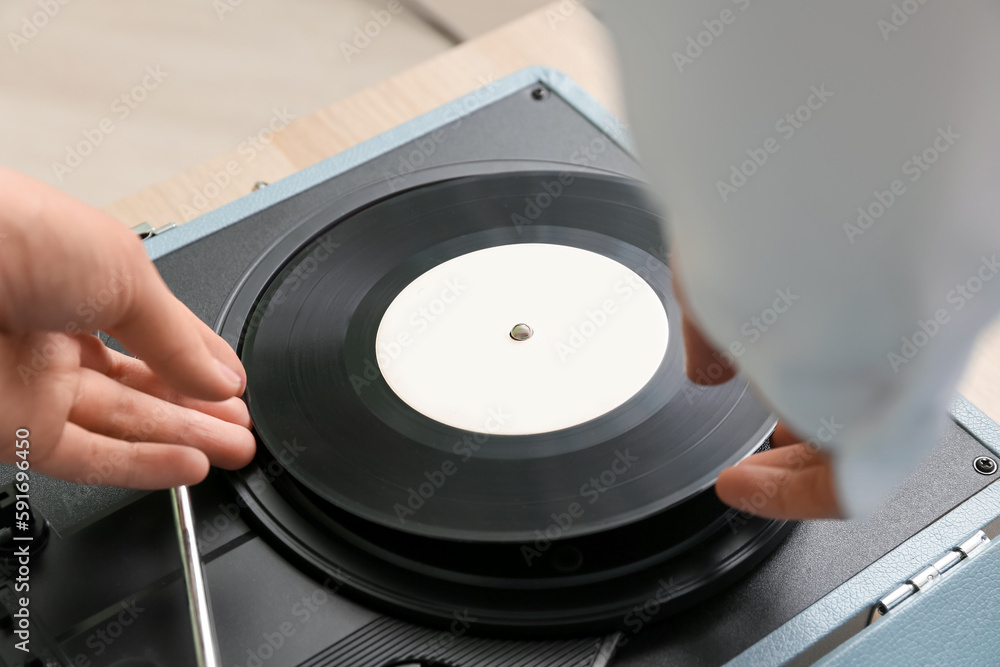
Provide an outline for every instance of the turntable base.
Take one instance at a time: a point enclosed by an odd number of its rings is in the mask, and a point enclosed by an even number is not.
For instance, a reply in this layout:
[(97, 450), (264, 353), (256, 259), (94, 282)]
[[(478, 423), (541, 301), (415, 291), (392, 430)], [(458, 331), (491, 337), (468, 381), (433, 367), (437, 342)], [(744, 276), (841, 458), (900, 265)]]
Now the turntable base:
[[(552, 589), (525, 618), (523, 603), (497, 604), (521, 595), (516, 589), (489, 596), (455, 582), (439, 586), (442, 576), (487, 579), (508, 575), (466, 539), (459, 564), (446, 562), (449, 553), (423, 553), (417, 543), (401, 539), (390, 545), (372, 524), (353, 530), (357, 517), (303, 485), (264, 449), (255, 466), (233, 476), (216, 474), (193, 490), (201, 546), (224, 664), (249, 666), (346, 665), (386, 667), (416, 661), (423, 667), (520, 667), (605, 665), (612, 646), (619, 647), (614, 664), (634, 667), (667, 664), (716, 665), (736, 657), (863, 570), (988, 485), (992, 478), (975, 473), (969, 461), (992, 452), (958, 425), (952, 425), (934, 453), (936, 465), (922, 468), (867, 523), (807, 522), (791, 528), (730, 514), (706, 549), (690, 552), (702, 562), (721, 562), (718, 550), (733, 552), (732, 540), (756, 527), (763, 545), (754, 552), (763, 560), (719, 590), (706, 585), (699, 596), (684, 597), (676, 588), (683, 576), (642, 579), (645, 564), (617, 563), (641, 575), (636, 589), (623, 574), (609, 596), (596, 587)], [(36, 562), (32, 587), (33, 649), (45, 665), (193, 665), (184, 593), (166, 493), (131, 494), (116, 490), (92, 490), (39, 478), (33, 481), (35, 506), (54, 527), (49, 543)], [(150, 240), (147, 245), (167, 283), (202, 319), (220, 324), (258, 258), (302, 230), (302, 222), (337, 203), (347, 214), (370, 203), (368, 187), (386, 182), (384, 164), (398, 165), (417, 139), (448, 121), (443, 114), (368, 146), (258, 191), (235, 207)], [(476, 176), (571, 169), (598, 178), (641, 177), (608, 119), (582, 114), (594, 104), (558, 73), (532, 70), (503, 83), (495, 100), (462, 119), (423, 168), (407, 176), (407, 187)], [(12, 665), (24, 662), (7, 635), (0, 643), (0, 660)], [(606, 149), (581, 165), (572, 156), (599, 139)], [(10, 579), (0, 585), (0, 603), (12, 610)], [(711, 528), (689, 507), (690, 531)], [(537, 99), (531, 92), (541, 84), (556, 93)], [(620, 634), (609, 640), (607, 621), (614, 616)], [(135, 609), (126, 630), (118, 615)], [(770, 549), (786, 530), (789, 535), (768, 557)]]

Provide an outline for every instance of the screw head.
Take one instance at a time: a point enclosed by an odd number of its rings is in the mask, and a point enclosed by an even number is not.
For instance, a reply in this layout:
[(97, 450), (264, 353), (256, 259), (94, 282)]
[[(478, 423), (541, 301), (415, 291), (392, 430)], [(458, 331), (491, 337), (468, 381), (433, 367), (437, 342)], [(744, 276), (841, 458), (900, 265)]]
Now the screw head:
[(977, 473), (984, 475), (992, 475), (997, 472), (998, 466), (997, 462), (989, 456), (982, 456), (975, 459), (974, 466)]
[(535, 88), (531, 91), (531, 95), (534, 100), (539, 101), (546, 99), (549, 95), (549, 91), (545, 88), (540, 86)]
[(509, 335), (514, 341), (522, 342), (527, 340), (533, 336), (533, 329), (528, 325), (523, 323), (519, 323), (512, 328)]
[(265, 187), (269, 185), (267, 182), (261, 181), (256, 181), (252, 187), (252, 191), (256, 191)]

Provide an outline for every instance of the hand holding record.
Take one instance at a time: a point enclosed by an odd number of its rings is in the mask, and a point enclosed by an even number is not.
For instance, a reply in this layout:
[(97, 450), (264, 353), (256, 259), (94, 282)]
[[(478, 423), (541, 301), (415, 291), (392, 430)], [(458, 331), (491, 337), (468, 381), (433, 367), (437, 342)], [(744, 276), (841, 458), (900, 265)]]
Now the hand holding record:
[[(780, 422), (770, 440), (771, 449), (754, 454), (735, 466), (728, 468), (721, 473), (716, 484), (716, 493), (721, 500), (730, 506), (767, 518), (798, 520), (842, 517), (834, 486), (832, 459), (829, 453), (810, 446)], [(721, 384), (735, 376), (736, 371), (703, 335), (686, 301), (676, 260), (674, 263), (674, 291), (683, 313), (682, 325), (685, 355), (685, 373), (692, 382), (703, 384)], [(762, 506), (751, 505), (748, 500), (764, 488), (777, 489), (773, 495), (764, 494), (767, 500)], [(724, 371), (714, 379), (710, 379), (708, 367), (721, 365)]]

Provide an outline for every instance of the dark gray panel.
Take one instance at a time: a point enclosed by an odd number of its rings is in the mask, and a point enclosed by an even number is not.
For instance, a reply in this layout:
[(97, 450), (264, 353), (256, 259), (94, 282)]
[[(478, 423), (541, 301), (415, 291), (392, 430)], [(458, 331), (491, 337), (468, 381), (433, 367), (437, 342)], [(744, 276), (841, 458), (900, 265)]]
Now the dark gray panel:
[(378, 613), (363, 608), (336, 593), (340, 586), (338, 581), (316, 581), (292, 567), (260, 538), (255, 538), (206, 564), (206, 578), (209, 583), (214, 616), (223, 665), (257, 664), (253, 657), (269, 667), (294, 667), (312, 657), (316, 650), (352, 633), (379, 617)]

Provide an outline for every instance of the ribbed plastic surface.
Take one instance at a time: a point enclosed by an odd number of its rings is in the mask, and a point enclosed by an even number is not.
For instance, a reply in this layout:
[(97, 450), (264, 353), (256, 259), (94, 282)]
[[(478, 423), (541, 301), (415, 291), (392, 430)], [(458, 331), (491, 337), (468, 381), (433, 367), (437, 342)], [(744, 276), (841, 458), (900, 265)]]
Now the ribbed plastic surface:
[(591, 667), (597, 658), (605, 641), (592, 639), (557, 641), (510, 641), (468, 637), (446, 631), (428, 629), (383, 616), (303, 663), (300, 667), (377, 667), (411, 663), (460, 667)]

